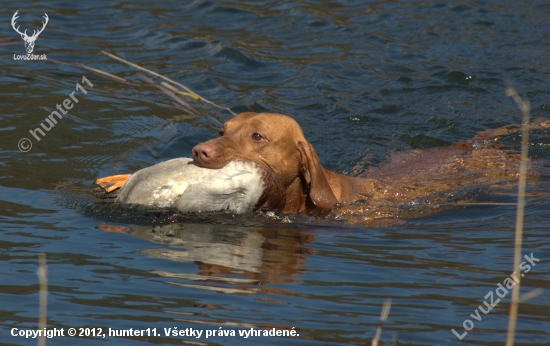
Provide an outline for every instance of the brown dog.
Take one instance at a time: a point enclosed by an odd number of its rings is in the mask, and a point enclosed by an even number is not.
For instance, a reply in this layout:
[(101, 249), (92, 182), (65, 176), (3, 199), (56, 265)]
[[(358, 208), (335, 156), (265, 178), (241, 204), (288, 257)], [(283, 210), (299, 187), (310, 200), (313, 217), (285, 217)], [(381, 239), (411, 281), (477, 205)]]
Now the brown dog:
[[(350, 177), (335, 173), (322, 167), (313, 147), (307, 142), (298, 123), (290, 117), (281, 114), (244, 112), (226, 122), (220, 131), (220, 137), (196, 145), (192, 150), (194, 164), (202, 168), (219, 169), (236, 160), (251, 161), (274, 173), (286, 191), (278, 195), (281, 199), (286, 198), (282, 212), (320, 216), (326, 216), (332, 209), (335, 219), (354, 221), (366, 221), (374, 219), (392, 217), (414, 217), (427, 214), (425, 210), (419, 212), (403, 213), (403, 206), (431, 205), (432, 213), (438, 207), (456, 196), (456, 192), (484, 186), (503, 186), (517, 181), (519, 154), (497, 148), (494, 143), (497, 137), (517, 130), (518, 126), (510, 126), (483, 132), (468, 141), (446, 147), (412, 151), (395, 155), (379, 167), (369, 169), (366, 173), (366, 178)], [(118, 189), (125, 183), (129, 176), (115, 176), (97, 180), (107, 192)], [(548, 128), (548, 121), (542, 127)], [(110, 184), (107, 190), (104, 184)], [(334, 208), (337, 203), (343, 204)], [(352, 203), (359, 200), (363, 202)]]
[(217, 169), (225, 166), (228, 162), (240, 158), (257, 163), (270, 169), (281, 179), (286, 190), (286, 201), (283, 212), (290, 213), (303, 213), (317, 215), (327, 214), (337, 202), (351, 202), (363, 198), (367, 195), (369, 186), (363, 179), (344, 176), (328, 170), (322, 167), (313, 147), (306, 140), (298, 123), (290, 117), (279, 114), (246, 112), (238, 115), (225, 123), (220, 131), (220, 137), (199, 144), (192, 149), (195, 165), (206, 168)]

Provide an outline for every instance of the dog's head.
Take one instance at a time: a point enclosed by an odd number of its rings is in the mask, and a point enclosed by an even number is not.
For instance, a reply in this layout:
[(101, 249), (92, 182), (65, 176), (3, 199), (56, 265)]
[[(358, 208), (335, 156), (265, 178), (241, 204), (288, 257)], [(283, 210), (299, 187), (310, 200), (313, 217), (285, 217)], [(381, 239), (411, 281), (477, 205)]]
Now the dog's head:
[(312, 214), (323, 214), (331, 210), (333, 206), (337, 201), (332, 191), (323, 169), (313, 147), (307, 142), (299, 125), (295, 120), (285, 115), (269, 113), (258, 113), (246, 112), (238, 115), (225, 123), (220, 131), (220, 137), (201, 143), (193, 148), (193, 157), (195, 165), (206, 168), (219, 169), (235, 159), (242, 159), (254, 162), (272, 171), (282, 182), (286, 189), (286, 199), (285, 212), (304, 212)]

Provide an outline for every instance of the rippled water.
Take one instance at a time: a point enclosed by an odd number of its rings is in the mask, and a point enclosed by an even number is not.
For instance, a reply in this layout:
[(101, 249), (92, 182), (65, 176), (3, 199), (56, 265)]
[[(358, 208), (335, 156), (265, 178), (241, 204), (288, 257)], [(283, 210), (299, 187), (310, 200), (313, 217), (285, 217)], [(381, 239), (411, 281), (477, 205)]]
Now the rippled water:
[[(550, 5), (545, 1), (504, 1), (455, 2), (385, 1), (247, 1), (131, 2), (57, 1), (26, 4), (4, 3), (1, 19), (0, 134), (0, 343), (8, 345), (32, 345), (36, 340), (11, 336), (11, 328), (36, 329), (38, 314), (37, 254), (46, 253), (48, 265), (48, 326), (52, 328), (157, 329), (158, 337), (105, 337), (115, 345), (200, 343), (205, 344), (369, 344), (375, 334), (384, 300), (393, 300), (381, 337), (383, 345), (503, 344), (506, 336), (510, 293), (479, 321), (472, 316), (490, 291), (495, 291), (512, 272), (515, 213), (514, 185), (499, 190), (487, 184), (469, 192), (476, 200), (415, 219), (362, 225), (297, 216), (255, 214), (236, 217), (228, 214), (187, 215), (114, 209), (91, 201), (88, 190), (98, 176), (128, 172), (171, 158), (190, 155), (192, 146), (217, 135), (220, 124), (232, 116), (225, 110), (197, 104), (198, 114), (190, 113), (143, 80), (136, 70), (100, 53), (105, 50), (181, 82), (205, 97), (236, 112), (248, 110), (281, 112), (295, 118), (329, 170), (357, 174), (380, 164), (391, 155), (413, 149), (441, 147), (471, 138), (478, 132), (521, 121), (521, 114), (512, 100), (503, 94), (508, 80), (531, 102), (533, 119), (550, 119), (548, 58), (550, 54)], [(530, 154), (540, 166), (528, 189), (523, 253), (540, 259), (522, 279), (522, 293), (544, 288), (541, 294), (520, 305), (516, 345), (550, 345), (550, 198), (550, 138), (545, 130), (531, 135)], [(48, 61), (13, 61), (13, 55), (25, 54), (23, 41), (8, 23), (17, 9), (22, 30), (40, 27), (41, 13), (46, 12), (51, 20), (36, 42), (35, 54), (47, 54)], [(38, 141), (29, 133), (74, 91), (79, 102)], [(289, 338), (216, 336), (205, 339), (206, 330), (240, 331), (253, 329), (294, 329), (299, 336)], [(99, 338), (66, 336), (48, 340), (48, 345), (97, 345)], [(164, 336), (164, 328), (203, 330), (203, 337)], [(126, 84), (75, 65), (80, 63), (127, 79)], [(33, 144), (29, 152), (18, 151), (18, 142), (26, 136)], [(517, 151), (521, 136), (512, 134), (503, 140)], [(450, 329), (464, 333), (463, 323), (471, 329), (461, 342)]]

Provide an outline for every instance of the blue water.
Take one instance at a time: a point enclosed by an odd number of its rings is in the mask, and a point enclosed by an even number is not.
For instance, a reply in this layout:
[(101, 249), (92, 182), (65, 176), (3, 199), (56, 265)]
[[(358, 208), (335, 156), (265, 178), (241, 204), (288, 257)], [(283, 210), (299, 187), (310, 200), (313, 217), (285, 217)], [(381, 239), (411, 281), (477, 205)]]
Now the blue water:
[[(391, 308), (381, 334), (381, 345), (502, 345), (506, 337), (510, 292), (479, 321), (472, 316), (490, 291), (498, 298), (496, 290), (512, 272), (516, 203), (514, 183), (497, 191), (491, 186), (480, 186), (473, 202), (410, 219), (379, 223), (354, 224), (296, 216), (254, 214), (236, 217), (228, 214), (204, 215), (141, 214), (100, 205), (89, 197), (92, 183), (99, 176), (130, 172), (173, 157), (190, 156), (193, 145), (216, 136), (221, 124), (232, 116), (229, 112), (201, 103), (192, 103), (199, 113), (191, 114), (139, 77), (138, 71), (101, 53), (107, 51), (183, 83), (199, 94), (233, 111), (273, 111), (295, 117), (327, 168), (342, 173), (359, 173), (382, 162), (394, 153), (447, 146), (468, 139), (481, 131), (521, 122), (521, 111), (504, 92), (508, 81), (531, 103), (531, 119), (549, 119), (550, 4), (546, 1), (480, 1), (446, 2), (384, 1), (206, 1), (158, 2), (47, 1), (3, 4), (0, 31), (0, 106), (0, 344), (33, 346), (37, 340), (12, 335), (13, 329), (34, 330), (38, 327), (39, 288), (37, 274), (38, 254), (46, 253), (48, 281), (47, 328), (101, 328), (106, 337), (55, 337), (47, 345), (130, 345), (198, 343), (204, 345), (276, 344), (369, 344), (376, 332), (383, 303), (391, 297)], [(515, 345), (550, 345), (550, 138), (547, 131), (534, 131), (530, 138), (530, 157), (539, 162), (528, 189), (522, 253), (539, 259), (522, 278), (521, 294), (543, 289), (542, 293), (520, 305)], [(9, 23), (17, 9), (22, 30), (39, 29), (44, 11), (50, 21), (37, 40), (34, 54), (47, 54), (48, 61), (13, 61), (13, 55), (25, 55), (24, 42)], [(30, 133), (74, 91), (79, 103), (38, 141)], [(261, 330), (295, 330), (299, 337), (238, 337), (240, 331)], [(108, 336), (108, 328), (119, 330), (156, 328), (157, 337)], [(165, 336), (164, 328), (203, 330), (202, 337)], [(83, 68), (79, 63), (127, 79), (127, 84)], [(521, 137), (514, 133), (503, 140), (517, 152)], [(18, 150), (20, 138), (28, 138), (33, 146), (27, 153)], [(460, 340), (452, 333), (464, 334), (464, 325), (473, 328)], [(234, 332), (236, 336), (217, 336), (220, 330)], [(217, 335), (205, 338), (208, 329)]]

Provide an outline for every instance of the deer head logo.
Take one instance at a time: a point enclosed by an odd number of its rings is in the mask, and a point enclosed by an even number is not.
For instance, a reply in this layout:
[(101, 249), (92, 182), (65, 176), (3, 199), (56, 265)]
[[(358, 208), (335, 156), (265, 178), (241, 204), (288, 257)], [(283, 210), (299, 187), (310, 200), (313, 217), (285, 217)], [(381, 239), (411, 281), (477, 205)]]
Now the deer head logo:
[(19, 31), (19, 26), (16, 27), (16, 21), (19, 17), (18, 16), (18, 10), (13, 15), (11, 23), (14, 30), (21, 35), (22, 38), (25, 42), (25, 48), (28, 54), (32, 53), (35, 45), (35, 42), (39, 35), (45, 28), (48, 23), (49, 19), (47, 14), (44, 15), (45, 22), (43, 22), (43, 27), (39, 30), (33, 29), (33, 35), (29, 37), (26, 33), (27, 29), (23, 33)]

